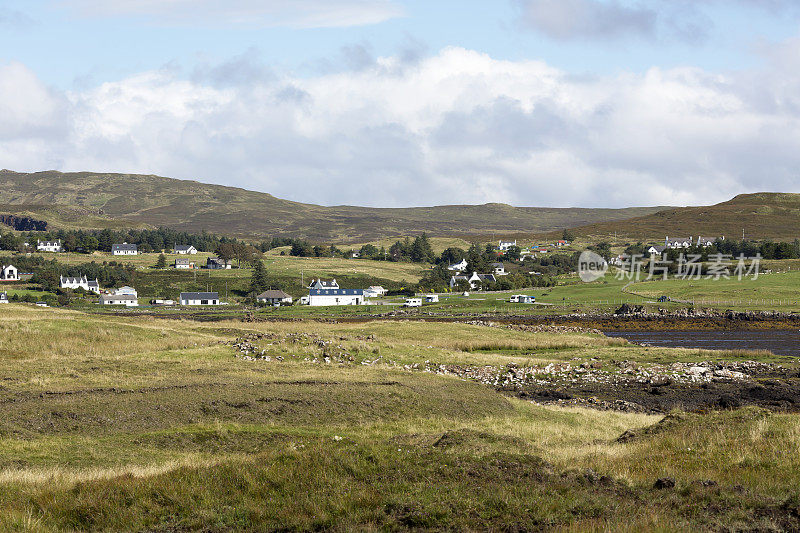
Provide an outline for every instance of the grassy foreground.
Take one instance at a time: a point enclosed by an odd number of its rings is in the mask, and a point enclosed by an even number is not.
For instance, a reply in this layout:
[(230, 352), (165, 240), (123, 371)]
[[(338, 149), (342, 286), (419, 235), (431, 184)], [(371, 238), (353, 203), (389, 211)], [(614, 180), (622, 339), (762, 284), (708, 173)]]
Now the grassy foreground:
[[(690, 350), (647, 349), (591, 334), (532, 332), (476, 325), (415, 322), (350, 324), (307, 322), (202, 324), (188, 321), (90, 316), (77, 312), (8, 304), (0, 309), (0, 530), (51, 531), (92, 530), (137, 531), (481, 529), (485, 530), (643, 530), (796, 529), (800, 505), (800, 417), (751, 408), (704, 414), (674, 413), (667, 417), (567, 407), (548, 407), (504, 396), (492, 387), (413, 368), (424, 361), (477, 366), (620, 360), (651, 362), (696, 360), (699, 354)], [(252, 338), (261, 360), (237, 356), (243, 338)], [(674, 478), (677, 486), (658, 490), (653, 483), (664, 476)], [(635, 438), (616, 441), (626, 430), (635, 430)], [(734, 360), (753, 354), (720, 354)]]

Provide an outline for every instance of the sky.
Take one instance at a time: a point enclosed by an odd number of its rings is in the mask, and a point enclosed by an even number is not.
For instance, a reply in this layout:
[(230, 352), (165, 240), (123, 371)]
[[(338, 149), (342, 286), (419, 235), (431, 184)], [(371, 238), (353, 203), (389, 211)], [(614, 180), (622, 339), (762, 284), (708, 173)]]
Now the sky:
[(0, 0), (0, 167), (20, 171), (46, 170), (145, 173), (240, 187), (306, 203), (386, 207), (499, 202), (520, 206), (613, 207), (656, 205), (709, 205), (742, 193), (766, 191), (800, 192), (800, 1), (783, 0)]

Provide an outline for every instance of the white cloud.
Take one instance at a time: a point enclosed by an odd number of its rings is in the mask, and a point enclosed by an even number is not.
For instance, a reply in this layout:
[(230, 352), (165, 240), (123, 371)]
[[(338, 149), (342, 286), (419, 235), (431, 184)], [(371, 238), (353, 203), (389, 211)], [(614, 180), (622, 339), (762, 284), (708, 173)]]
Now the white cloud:
[(60, 96), (42, 85), (30, 71), (18, 63), (0, 67), (0, 158), (7, 167), (23, 170), (60, 169), (151, 173), (240, 186), (310, 203), (392, 206), (501, 202), (518, 205), (595, 206), (702, 204), (725, 200), (740, 192), (763, 190), (800, 191), (800, 71), (796, 54), (785, 52), (787, 44), (775, 47), (769, 64), (760, 70), (722, 75), (693, 68), (651, 69), (645, 73), (576, 78), (539, 61), (500, 61), (478, 52), (450, 47), (431, 57), (408, 63), (398, 56), (380, 58), (353, 71), (307, 77), (276, 73), (258, 63), (257, 55), (246, 54), (219, 66), (230, 83), (218, 84), (213, 65), (185, 80), (172, 70), (147, 72), (85, 91)]
[(227, 0), (223, 2), (216, 0), (60, 0), (58, 5), (76, 10), (84, 16), (139, 16), (158, 24), (184, 26), (226, 25), (268, 27), (285, 26), (297, 28), (340, 27), (374, 24), (402, 15), (402, 9), (391, 0), (293, 0), (289, 2), (282, 0)]

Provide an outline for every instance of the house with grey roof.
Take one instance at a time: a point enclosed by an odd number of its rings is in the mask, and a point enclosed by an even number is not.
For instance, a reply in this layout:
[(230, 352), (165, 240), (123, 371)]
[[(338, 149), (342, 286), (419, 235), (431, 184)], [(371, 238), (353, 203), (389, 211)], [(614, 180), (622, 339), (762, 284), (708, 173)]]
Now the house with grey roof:
[(228, 261), (218, 258), (214, 257), (214, 258), (208, 257), (205, 268), (208, 269), (232, 269), (232, 262)]
[(184, 293), (180, 293), (180, 305), (189, 306), (209, 306), (220, 305), (218, 292), (186, 292)]
[(117, 256), (134, 255), (138, 255), (138, 246), (134, 244), (123, 243), (121, 244), (112, 244), (112, 255)]
[(8, 292), (0, 292), (0, 304), (5, 304), (9, 303), (9, 299), (7, 293)]
[(267, 290), (257, 296), (256, 299), (259, 303), (276, 306), (285, 305), (292, 305), (292, 296), (281, 290)]
[(668, 235), (665, 239), (665, 247), (670, 249), (691, 248), (693, 240), (691, 236), (684, 238), (670, 238)]
[(195, 269), (195, 262), (189, 258), (175, 258), (174, 269)]

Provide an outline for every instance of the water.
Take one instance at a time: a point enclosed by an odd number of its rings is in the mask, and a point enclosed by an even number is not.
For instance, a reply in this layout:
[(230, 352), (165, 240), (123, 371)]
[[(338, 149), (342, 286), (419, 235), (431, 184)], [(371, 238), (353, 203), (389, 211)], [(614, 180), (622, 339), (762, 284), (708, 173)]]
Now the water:
[(800, 330), (766, 330), (764, 331), (633, 331), (629, 332), (611, 331), (604, 331), (605, 335), (612, 337), (622, 337), (632, 342), (654, 346), (720, 350), (768, 350), (775, 354), (800, 357)]

